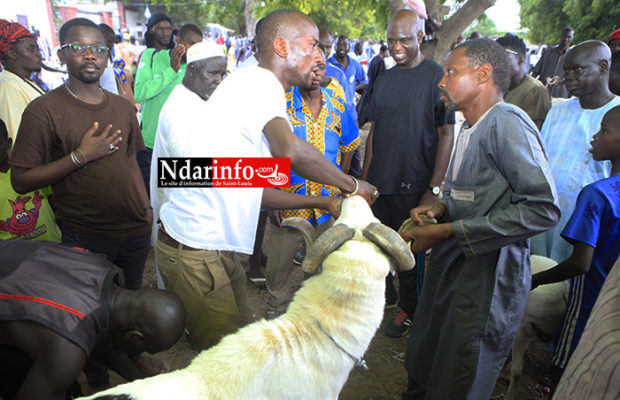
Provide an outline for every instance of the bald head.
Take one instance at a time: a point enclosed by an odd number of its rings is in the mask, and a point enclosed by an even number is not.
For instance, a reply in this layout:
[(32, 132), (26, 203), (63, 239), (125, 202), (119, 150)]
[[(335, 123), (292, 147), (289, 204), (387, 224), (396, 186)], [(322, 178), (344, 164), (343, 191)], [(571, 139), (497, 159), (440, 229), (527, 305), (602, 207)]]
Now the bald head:
[(326, 57), (328, 56), (331, 51), (332, 46), (333, 42), (333, 36), (329, 31), (325, 30), (320, 30), (319, 33), (319, 41), (323, 48)]
[(269, 58), (274, 52), (274, 41), (278, 38), (283, 38), (288, 42), (298, 36), (299, 32), (305, 28), (309, 27), (318, 30), (313, 21), (305, 14), (297, 10), (284, 9), (275, 11), (263, 18), (256, 28), (256, 38), (257, 46), (260, 52)]
[(423, 57), (419, 50), (419, 46), (423, 38), (423, 33), (420, 29), (420, 21), (418, 16), (414, 11), (403, 9), (395, 13), (388, 26), (387, 32), (388, 46), (391, 55), (399, 68), (406, 69), (412, 68), (418, 65), (423, 61)]
[(414, 11), (406, 9), (401, 9), (394, 14), (388, 25), (388, 36), (391, 29), (396, 25), (415, 36), (417, 36), (417, 34), (420, 29), (420, 21), (418, 15)]
[(155, 353), (167, 349), (176, 343), (183, 333), (185, 325), (185, 311), (181, 301), (174, 293), (163, 290), (152, 289), (128, 290), (113, 285), (110, 304), (110, 324), (109, 331), (114, 347), (119, 350), (133, 353), (146, 351), (150, 353)]
[(564, 81), (566, 88), (570, 94), (577, 97), (588, 96), (603, 99), (611, 96), (608, 86), (609, 78), (609, 69), (611, 61), (611, 52), (609, 48), (605, 43), (595, 40), (589, 40), (581, 43), (572, 48), (567, 54), (564, 63), (564, 68), (565, 76)]
[(611, 51), (607, 45), (604, 42), (596, 40), (588, 40), (590, 41), (585, 41), (573, 47), (569, 52), (566, 57), (567, 59), (572, 58), (582, 57), (586, 57), (598, 63), (604, 59), (609, 67), (611, 60)]
[(181, 300), (174, 294), (168, 291), (153, 289), (143, 289), (138, 305), (142, 312), (138, 320), (138, 326), (145, 332), (145, 336), (151, 336), (154, 345), (163, 349), (168, 348), (177, 342), (183, 333), (185, 326), (185, 311)]

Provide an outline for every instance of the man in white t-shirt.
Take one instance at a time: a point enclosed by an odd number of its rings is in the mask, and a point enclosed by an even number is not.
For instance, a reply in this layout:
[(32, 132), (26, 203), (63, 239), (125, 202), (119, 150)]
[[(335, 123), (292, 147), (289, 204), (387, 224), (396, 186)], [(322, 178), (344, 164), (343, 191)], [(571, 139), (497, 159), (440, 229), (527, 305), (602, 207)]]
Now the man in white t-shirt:
[[(159, 268), (167, 288), (181, 296), (188, 314), (187, 325), (193, 344), (202, 349), (212, 346), (223, 336), (253, 320), (245, 288), (245, 274), (240, 262), (241, 254), (252, 254), (260, 208), (288, 209), (295, 208), (321, 208), (337, 213), (336, 201), (326, 198), (293, 195), (285, 192), (259, 188), (177, 188), (170, 191), (168, 200), (160, 209), (161, 227), (158, 236), (156, 251)], [(318, 29), (311, 19), (299, 11), (278, 10), (265, 17), (257, 30), (257, 43), (261, 55), (259, 65), (242, 69), (227, 77), (212, 94), (201, 114), (183, 113), (203, 129), (193, 129), (180, 150), (184, 157), (290, 157), (293, 169), (305, 178), (341, 188), (344, 194), (356, 193), (371, 202), (379, 196), (376, 188), (364, 181), (358, 181), (342, 172), (311, 145), (294, 135), (288, 119), (284, 92), (292, 86), (302, 86), (316, 78), (321, 57), (318, 47)]]
[[(197, 118), (202, 118), (207, 101), (224, 78), (227, 70), (226, 59), (220, 48), (214, 43), (205, 41), (194, 44), (187, 50), (187, 68), (182, 83), (174, 88), (161, 110), (153, 152), (153, 160), (162, 157), (182, 157), (185, 153), (181, 150), (193, 131), (204, 131), (204, 125), (196, 123)], [(157, 162), (151, 163), (150, 184), (151, 202), (154, 218), (153, 238), (156, 243), (160, 207), (167, 201), (171, 188), (159, 188), (157, 184)]]

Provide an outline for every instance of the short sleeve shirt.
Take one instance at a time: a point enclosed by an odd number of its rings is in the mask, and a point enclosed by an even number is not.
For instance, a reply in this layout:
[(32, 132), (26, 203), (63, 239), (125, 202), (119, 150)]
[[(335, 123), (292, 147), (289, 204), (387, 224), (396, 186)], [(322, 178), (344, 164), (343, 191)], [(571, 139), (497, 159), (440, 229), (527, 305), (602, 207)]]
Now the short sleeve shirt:
[[(209, 100), (202, 115), (187, 115), (188, 121), (204, 128), (193, 133), (182, 150), (186, 156), (199, 157), (271, 157), (268, 143), (263, 133), (263, 129), (267, 123), (276, 118), (281, 118), (288, 123), (284, 90), (282, 85), (271, 71), (258, 66), (252, 66), (236, 71), (222, 81)], [(206, 250), (224, 250), (252, 254), (262, 195), (262, 188), (178, 188), (171, 191), (168, 201), (160, 210), (160, 217), (169, 235), (185, 245)]]
[(122, 139), (116, 152), (89, 162), (86, 167), (72, 172), (52, 185), (54, 195), (52, 201), (57, 221), (64, 223), (77, 233), (88, 235), (121, 238), (146, 234), (151, 227), (135, 182), (129, 172), (136, 152), (145, 149), (133, 105), (124, 98), (103, 90), (104, 100), (98, 104), (88, 104), (72, 96), (64, 85), (30, 102), (24, 112), (10, 162), (12, 167), (31, 168), (47, 164), (64, 157), (76, 149), (85, 133), (96, 120), (99, 124), (97, 135), (109, 124), (120, 130)]
[(346, 79), (346, 83), (341, 83), (345, 91), (347, 99), (351, 99), (347, 106), (354, 119), (357, 121), (357, 114), (353, 100), (355, 99), (356, 87), (359, 84), (367, 84), (368, 80), (365, 72), (361, 64), (356, 60), (348, 56), (350, 62), (345, 70), (338, 62), (335, 55), (331, 56), (327, 62), (344, 72)]
[(439, 97), (439, 90), (437, 86), (443, 75), (443, 70), (439, 65), (429, 60), (425, 60), (417, 66), (410, 69), (392, 68), (381, 73), (375, 82), (371, 108), (372, 112), (371, 118), (374, 122), (373, 147), (373, 155), (367, 180), (377, 187), (382, 194), (411, 194), (425, 191), (428, 187), (434, 168), (438, 142), (437, 128), (447, 124), (454, 124), (454, 112), (448, 112)]
[[(312, 117), (310, 109), (301, 96), (299, 88), (295, 87), (286, 92), (287, 104), (287, 110), (294, 134), (303, 140), (311, 144), (331, 162), (339, 167), (341, 153), (353, 151), (359, 146), (359, 131), (351, 116), (345, 109), (344, 99), (334, 96), (334, 92), (329, 89), (321, 88), (322, 98), (322, 108), (316, 120)], [(301, 195), (320, 196), (340, 196), (340, 190), (335, 187), (310, 181), (291, 171), (291, 186), (284, 190)], [(305, 209), (301, 210), (286, 210), (282, 213), (284, 218), (293, 217), (299, 217), (304, 218), (315, 224), (320, 225), (329, 219), (330, 214), (320, 209)]]
[(525, 111), (532, 120), (537, 120), (544, 121), (551, 107), (551, 96), (545, 87), (536, 79), (529, 77), (525, 77), (525, 79), (515, 88), (507, 92), (505, 96), (505, 102), (515, 105)]
[(588, 310), (592, 308), (602, 286), (613, 265), (620, 255), (620, 174), (616, 174), (608, 178), (597, 181), (584, 187), (578, 196), (574, 212), (561, 233), (562, 237), (573, 244), (577, 242), (584, 243), (595, 248), (591, 266), (586, 276), (582, 303)]

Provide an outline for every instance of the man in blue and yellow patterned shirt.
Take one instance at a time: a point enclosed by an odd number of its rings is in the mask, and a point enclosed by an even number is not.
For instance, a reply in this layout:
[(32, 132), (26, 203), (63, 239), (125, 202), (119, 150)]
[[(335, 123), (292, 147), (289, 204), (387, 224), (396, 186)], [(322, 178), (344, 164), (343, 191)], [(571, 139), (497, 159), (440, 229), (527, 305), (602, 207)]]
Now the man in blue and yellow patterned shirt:
[[(293, 87), (286, 93), (288, 117), (295, 135), (316, 147), (325, 157), (344, 171), (348, 172), (353, 152), (359, 145), (359, 130), (350, 113), (345, 110), (345, 102), (342, 90), (329, 89), (334, 85), (333, 80), (324, 80), (326, 65), (323, 61), (319, 66), (317, 77), (307, 88)], [(303, 209), (301, 210), (284, 210), (271, 219), (274, 224), (271, 229), (269, 251), (266, 272), (267, 287), (269, 292), (268, 303), (268, 318), (275, 318), (285, 311), (292, 298), (288, 291), (288, 283), (294, 264), (294, 256), (303, 249), (303, 240), (301, 234), (295, 230), (279, 226), (280, 218), (301, 217), (306, 219), (314, 225), (320, 234), (332, 225), (334, 220), (331, 215), (324, 210), (316, 209)], [(291, 170), (291, 186), (283, 190), (302, 195), (340, 197), (340, 191), (335, 187), (314, 182), (304, 179)], [(321, 87), (323, 83), (327, 88)]]

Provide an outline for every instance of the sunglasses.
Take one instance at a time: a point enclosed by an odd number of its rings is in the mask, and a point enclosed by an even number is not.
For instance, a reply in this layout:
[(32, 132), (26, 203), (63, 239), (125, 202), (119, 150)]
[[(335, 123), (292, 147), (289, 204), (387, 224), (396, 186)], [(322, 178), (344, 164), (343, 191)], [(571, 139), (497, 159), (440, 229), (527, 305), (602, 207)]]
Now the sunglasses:
[(517, 52), (513, 50), (509, 49), (503, 49), (508, 53), (513, 54), (518, 56), (521, 55)]
[(109, 50), (108, 46), (93, 46), (85, 45), (78, 43), (69, 43), (71, 44), (66, 44), (60, 47), (62, 49), (68, 48), (71, 55), (76, 56), (81, 56), (85, 55), (89, 48), (95, 57), (102, 58), (107, 57)]

